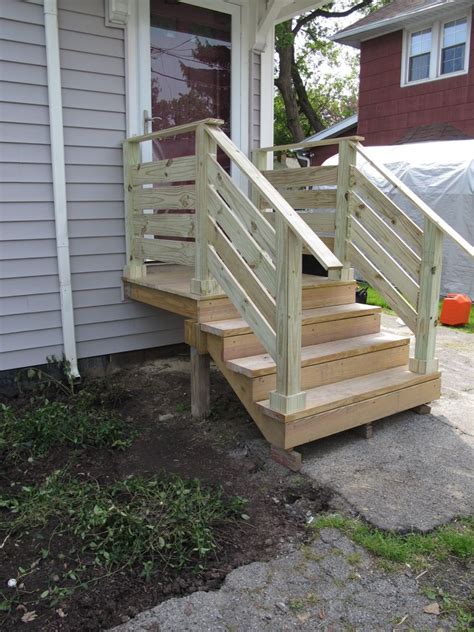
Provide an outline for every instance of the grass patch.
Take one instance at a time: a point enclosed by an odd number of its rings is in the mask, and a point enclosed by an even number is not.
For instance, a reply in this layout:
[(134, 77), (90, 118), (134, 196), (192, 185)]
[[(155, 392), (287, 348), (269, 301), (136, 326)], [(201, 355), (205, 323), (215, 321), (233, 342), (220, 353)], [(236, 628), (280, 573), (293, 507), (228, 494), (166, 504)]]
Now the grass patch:
[[(359, 286), (367, 289), (367, 304), (371, 305), (380, 306), (384, 312), (391, 314), (396, 314), (385, 300), (374, 288), (364, 283), (360, 283)], [(453, 329), (457, 329), (466, 333), (474, 333), (474, 305), (470, 311), (469, 321), (463, 326), (449, 327)], [(441, 312), (442, 304), (442, 300), (439, 301), (439, 315)]]
[(65, 401), (51, 401), (47, 399), (38, 399), (32, 409), (22, 414), (18, 414), (10, 407), (2, 404), (0, 408), (0, 454), (4, 452), (6, 461), (15, 462), (27, 458), (39, 458), (45, 456), (53, 448), (59, 446), (69, 446), (77, 448), (93, 447), (107, 447), (123, 449), (131, 444), (131, 433), (123, 421), (104, 409), (94, 406), (94, 396), (86, 391), (82, 391), (76, 395), (71, 396)]
[(411, 533), (402, 535), (386, 532), (373, 528), (359, 520), (348, 518), (336, 514), (319, 517), (310, 525), (316, 529), (320, 529), (328, 527), (337, 528), (354, 541), (376, 555), (391, 562), (410, 564), (413, 568), (422, 569), (429, 565), (431, 558), (440, 560), (453, 556), (463, 559), (474, 557), (474, 518), (464, 519), (452, 524), (442, 527), (428, 534)]
[[(181, 569), (192, 565), (198, 570), (204, 569), (207, 558), (218, 551), (218, 531), (224, 524), (237, 519), (241, 514), (245, 500), (237, 497), (225, 500), (220, 490), (206, 488), (197, 480), (187, 482), (178, 477), (163, 480), (156, 477), (147, 479), (134, 476), (108, 486), (101, 486), (95, 481), (77, 481), (63, 471), (56, 471), (39, 486), (23, 487), (16, 495), (0, 497), (0, 540), (4, 543), (12, 537), (18, 543), (33, 530), (40, 532), (44, 527), (53, 528), (41, 552), (42, 559), (48, 558), (55, 545), (66, 541), (70, 543), (67, 550), (67, 571), (54, 583), (39, 588), (42, 599), (50, 598), (53, 607), (65, 593), (99, 580), (105, 576), (131, 567), (146, 579), (167, 569)], [(10, 610), (16, 600), (3, 594), (0, 604), (0, 610)], [(24, 569), (18, 569), (19, 581)]]

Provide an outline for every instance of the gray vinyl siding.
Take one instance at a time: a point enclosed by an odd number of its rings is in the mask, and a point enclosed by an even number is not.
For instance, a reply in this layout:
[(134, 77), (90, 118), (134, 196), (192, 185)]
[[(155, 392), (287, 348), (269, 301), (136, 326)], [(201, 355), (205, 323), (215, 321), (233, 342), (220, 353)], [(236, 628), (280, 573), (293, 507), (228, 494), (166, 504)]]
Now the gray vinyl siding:
[[(124, 262), (124, 220), (121, 141), (125, 136), (125, 89), (124, 30), (105, 27), (104, 0), (59, 0), (59, 15), (68, 210), (73, 296), (78, 356), (87, 357), (176, 343), (182, 341), (182, 320), (172, 315), (134, 302), (122, 300), (121, 275)], [(0, 121), (0, 177), (4, 183), (2, 189), (0, 263), (2, 299), (0, 331), (1, 370), (44, 363), (47, 355), (62, 354), (62, 336), (57, 268), (49, 140), (49, 122), (43, 16), (42, 6), (15, 0), (2, 0), (0, 11), (2, 33), (0, 71), (1, 88)]]
[(253, 51), (252, 56), (252, 83), (250, 109), (251, 133), (251, 145), (252, 149), (261, 146), (260, 142), (261, 136), (260, 132), (261, 116), (261, 55), (259, 52)]
[(43, 11), (41, 6), (15, 0), (3, 0), (0, 4), (0, 58), (0, 172), (1, 190), (0, 221), (0, 319), (1, 370), (44, 362), (47, 355), (62, 355), (62, 337), (54, 226), (53, 200), (46, 77)]

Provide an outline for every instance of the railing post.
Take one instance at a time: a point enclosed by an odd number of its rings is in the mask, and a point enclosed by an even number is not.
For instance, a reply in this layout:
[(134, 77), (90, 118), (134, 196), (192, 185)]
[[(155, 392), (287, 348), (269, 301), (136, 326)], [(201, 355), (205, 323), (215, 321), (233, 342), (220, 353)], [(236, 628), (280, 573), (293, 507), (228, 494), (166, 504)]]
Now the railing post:
[[(259, 171), (262, 172), (268, 168), (268, 156), (267, 152), (257, 149), (252, 152), (252, 161)], [(256, 187), (252, 185), (251, 197), (252, 201), (256, 207), (260, 210), (260, 201), (261, 197)]]
[(141, 258), (137, 258), (134, 253), (134, 215), (133, 192), (133, 184), (131, 174), (131, 168), (140, 164), (140, 143), (136, 142), (126, 141), (123, 145), (124, 190), (125, 226), (126, 264), (124, 268), (124, 277), (131, 279), (138, 279), (146, 276), (146, 268)]
[(306, 395), (301, 389), (301, 325), (302, 303), (302, 242), (287, 225), (279, 213), (276, 213), (275, 221), (276, 235), (277, 274), (276, 319), (276, 358), (277, 374), (276, 391), (270, 392), (270, 405), (274, 410), (287, 414), (304, 409), (305, 405)]
[(195, 276), (191, 281), (191, 292), (200, 295), (209, 295), (221, 293), (219, 286), (215, 279), (210, 276), (208, 265), (208, 211), (209, 207), (208, 190), (209, 179), (208, 174), (208, 155), (217, 156), (217, 143), (209, 136), (205, 124), (200, 124), (196, 130), (196, 178), (195, 185), (196, 193), (195, 226), (196, 257), (195, 266)]
[(357, 152), (354, 144), (349, 141), (342, 141), (339, 145), (339, 154), (337, 184), (336, 211), (335, 249), (334, 253), (343, 265), (342, 270), (330, 271), (329, 277), (342, 280), (352, 280), (354, 275), (348, 258), (347, 241), (349, 237), (350, 226), (349, 193), (351, 185), (351, 166), (356, 165), (356, 160)]
[(436, 357), (436, 330), (438, 322), (438, 310), (441, 282), (443, 233), (429, 218), (425, 218), (424, 223), (422, 258), (420, 276), (420, 286), (417, 309), (416, 338), (414, 358), (410, 358), (410, 370), (417, 373), (426, 374), (438, 371), (438, 361)]

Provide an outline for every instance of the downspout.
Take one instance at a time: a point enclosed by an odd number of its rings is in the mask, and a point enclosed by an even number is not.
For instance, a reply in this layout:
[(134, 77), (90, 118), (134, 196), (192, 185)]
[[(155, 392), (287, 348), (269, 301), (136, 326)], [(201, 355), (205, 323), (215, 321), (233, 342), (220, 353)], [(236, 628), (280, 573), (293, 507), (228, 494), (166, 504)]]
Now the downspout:
[(72, 296), (67, 208), (65, 162), (60, 64), (58, 28), (57, 0), (44, 0), (44, 16), (48, 87), (49, 119), (52, 173), (58, 272), (60, 291), (61, 317), (65, 360), (69, 363), (70, 375), (75, 378), (80, 378), (77, 363), (77, 357)]

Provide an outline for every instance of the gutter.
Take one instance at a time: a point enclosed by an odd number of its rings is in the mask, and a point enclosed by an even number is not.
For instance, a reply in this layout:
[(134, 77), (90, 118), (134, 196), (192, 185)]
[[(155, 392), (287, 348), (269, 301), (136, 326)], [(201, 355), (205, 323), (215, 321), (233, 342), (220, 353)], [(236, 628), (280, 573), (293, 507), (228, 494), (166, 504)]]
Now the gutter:
[(353, 43), (343, 41), (361, 35), (367, 35), (359, 40), (363, 41), (370, 38), (370, 33), (381, 28), (394, 27), (393, 31), (400, 25), (405, 25), (408, 19), (430, 12), (437, 8), (449, 8), (451, 3), (440, 0), (437, 4), (435, 4), (410, 11), (402, 15), (398, 15), (383, 19), (368, 25), (353, 28), (337, 33), (329, 38), (332, 41), (354, 45)]
[(67, 207), (65, 161), (63, 124), (59, 42), (57, 0), (44, 0), (44, 21), (46, 48), (50, 137), (53, 189), (56, 241), (63, 341), (65, 359), (68, 363), (70, 375), (74, 378), (81, 377), (78, 370), (71, 279), (69, 241), (67, 215)]

